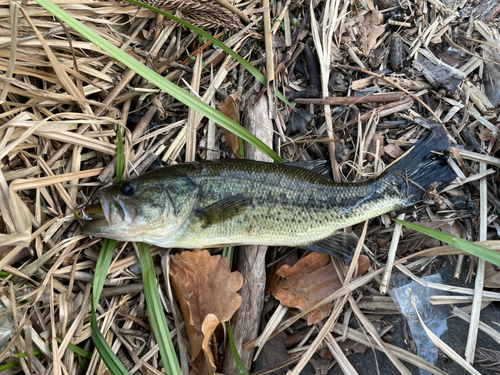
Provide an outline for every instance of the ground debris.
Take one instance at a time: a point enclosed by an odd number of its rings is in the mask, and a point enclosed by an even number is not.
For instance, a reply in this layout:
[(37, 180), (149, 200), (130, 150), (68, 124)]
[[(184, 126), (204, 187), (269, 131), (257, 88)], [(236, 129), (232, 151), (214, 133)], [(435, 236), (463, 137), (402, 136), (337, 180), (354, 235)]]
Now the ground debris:
[[(382, 280), (397, 276), (420, 284), (425, 276), (440, 273), (446, 295), (435, 296), (430, 303), (448, 307), (450, 330), (440, 339), (481, 373), (498, 373), (499, 269), (420, 233), (396, 226), (390, 219), (403, 214), (405, 219), (499, 250), (500, 84), (500, 2), (471, 0), (355, 0), (255, 1), (231, 0), (147, 1), (199, 27), (241, 55), (273, 82), (266, 86), (220, 48), (194, 32), (148, 10), (124, 2), (83, 0), (79, 2), (55, 1), (78, 21), (185, 91), (242, 124), (288, 162), (328, 160), (329, 173), (336, 182), (363, 183), (403, 156), (433, 126), (445, 127), (452, 144), (449, 163), (459, 178), (443, 189), (436, 183), (426, 193), (425, 201), (404, 212), (390, 212), (344, 230), (361, 238), (359, 262), (347, 265), (322, 254), (276, 247), (236, 248), (235, 265), (219, 258), (221, 249), (186, 252), (152, 247), (159, 282), (158, 290), (184, 373), (236, 373), (224, 322), (232, 318), (236, 344), (250, 373), (393, 374), (405, 367), (409, 373), (462, 373), (457, 357), (441, 355), (434, 366), (412, 352), (413, 338), (395, 303), (381, 289)], [(114, 181), (117, 156), (117, 125), (122, 127), (126, 178), (171, 164), (203, 160), (250, 157), (271, 162), (270, 157), (167, 94), (48, 13), (38, 3), (0, 0), (0, 277), (4, 280), (0, 289), (1, 317), (11, 338), (1, 343), (0, 363), (27, 373), (101, 374), (106, 372), (91, 338), (90, 301), (103, 240), (82, 235), (82, 220), (73, 213), (94, 203), (98, 188)], [(118, 243), (97, 309), (99, 328), (130, 373), (159, 373), (165, 371), (144, 293), (140, 264), (132, 243)], [(270, 33), (264, 33), (264, 19), (270, 19)], [(249, 297), (240, 309), (239, 293)], [(257, 347), (262, 351), (251, 368)], [(235, 270), (244, 268), (245, 282)], [(396, 286), (388, 282), (389, 295)], [(76, 355), (75, 346), (85, 351)]]

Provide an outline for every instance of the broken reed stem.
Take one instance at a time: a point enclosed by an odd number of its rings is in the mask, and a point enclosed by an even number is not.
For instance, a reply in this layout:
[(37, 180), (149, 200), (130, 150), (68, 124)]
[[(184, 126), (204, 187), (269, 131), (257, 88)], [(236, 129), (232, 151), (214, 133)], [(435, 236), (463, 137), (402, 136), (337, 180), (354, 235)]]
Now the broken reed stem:
[(240, 9), (224, 0), (215, 0), (217, 3), (226, 8), (240, 17), (240, 18), (243, 22), (247, 24), (251, 22), (248, 16), (242, 11)]
[(265, 344), (269, 339), (270, 335), (274, 332), (274, 330), (279, 324), (287, 313), (289, 308), (287, 306), (280, 304), (275, 311), (266, 326), (264, 330), (259, 337), (258, 342), (255, 344), (258, 348), (253, 358), (253, 361), (256, 361)]
[(453, 48), (457, 49), (464, 53), (477, 58), (486, 62), (494, 63), (495, 64), (500, 65), (500, 62), (495, 60), (490, 59), (476, 54), (471, 52), (457, 44), (449, 37), (447, 33), (446, 32), (443, 36), (444, 40)]
[[(108, 106), (112, 104), (120, 93), (125, 89), (132, 79), (136, 76), (137, 72), (128, 69), (125, 73), (120, 81), (110, 93), (103, 102), (103, 107), (100, 107), (95, 110), (94, 115), (95, 117), (99, 117), (104, 113), (106, 109), (104, 105)], [(47, 166), (52, 167), (73, 145), (69, 143), (64, 143), (57, 151), (53, 153), (47, 161)], [(91, 124), (87, 123), (82, 125), (81, 125), (75, 133), (76, 134), (81, 135), (85, 133)]]
[(325, 342), (331, 353), (341, 368), (345, 375), (359, 375), (356, 370), (347, 358), (342, 349), (331, 333), (332, 332), (328, 332), (326, 336)]
[(335, 325), (338, 318), (342, 310), (345, 303), (350, 296), (350, 292), (344, 296), (342, 301), (338, 304), (336, 308), (331, 314), (327, 321), (313, 342), (302, 356), (300, 360), (297, 364), (293, 370), (288, 372), (287, 375), (299, 375), (312, 356), (316, 351), (326, 336), (331, 330)]
[(285, 16), (288, 10), (288, 8), (291, 2), (291, 0), (287, 0), (276, 20), (272, 28), (272, 34), (274, 35), (284, 21)]
[[(333, 293), (311, 307), (282, 322), (282, 323), (273, 333), (270, 338), (274, 337), (297, 321), (302, 317), (306, 315), (310, 312), (321, 307), (322, 306), (327, 303), (332, 302), (345, 295), (368, 283), (377, 276), (382, 273), (383, 269), (378, 270), (374, 271), (367, 275), (358, 278)], [(248, 350), (254, 348), (257, 341), (259, 337), (244, 344), (244, 348)]]
[(359, 116), (359, 119), (357, 118), (349, 121), (342, 125), (337, 127), (336, 130), (339, 131), (344, 129), (354, 124), (356, 124), (360, 121), (365, 121), (371, 118), (374, 114), (381, 118), (397, 112), (401, 112), (411, 107), (413, 100), (410, 96), (400, 101), (393, 102), (383, 105)]
[(33, 179), (21, 180), (16, 180), (11, 183), (11, 187), (14, 191), (18, 191), (32, 189), (36, 189), (76, 179), (80, 179), (87, 178), (99, 175), (104, 168), (97, 168), (95, 169), (87, 170), (83, 171), (70, 173), (51, 176)]
[(370, 75), (377, 78), (382, 80), (388, 84), (396, 88), (410, 96), (415, 100), (419, 102), (423, 107), (429, 111), (439, 124), (441, 124), (446, 131), (447, 132), (446, 128), (441, 120), (433, 110), (416, 95), (407, 90), (400, 85), (387, 78), (383, 75), (374, 73), (368, 70), (351, 66), (342, 65), (337, 63), (336, 67), (342, 68), (348, 70), (353, 70), (361, 72), (365, 74)]
[(410, 293), (411, 303), (415, 310), (418, 319), (420, 324), (428, 336), (435, 345), (449, 357), (453, 360), (460, 365), (470, 373), (474, 375), (480, 375), (480, 373), (476, 370), (452, 349), (435, 335), (425, 324), (417, 309), (414, 298), (413, 293), (410, 288)]
[[(416, 276), (404, 266), (401, 264), (409, 258), (407, 257), (398, 261), (394, 264), (399, 270), (421, 285), (427, 288), (431, 288), (445, 291), (454, 293), (458, 293), (472, 296), (476, 293), (474, 289), (461, 287), (457, 287), (449, 285), (430, 282), (425, 281), (422, 279)], [(482, 290), (483, 297), (500, 298), (500, 293), (487, 291)], [(443, 255), (445, 254), (429, 254), (429, 256), (434, 256)]]
[(393, 93), (384, 93), (361, 96), (339, 97), (328, 97), (324, 99), (312, 98), (298, 98), (294, 100), (295, 103), (300, 104), (307, 104), (330, 105), (340, 106), (357, 104), (374, 103), (390, 102), (399, 101), (403, 99), (405, 93), (399, 92)]
[[(395, 226), (388, 255), (385, 269), (380, 287), (380, 293), (384, 296), (387, 292), (387, 288), (390, 280), (391, 274), (400, 237), (402, 230), (402, 225), (396, 222)], [(403, 213), (399, 215), (398, 214), (397, 219), (404, 220), (405, 213)]]
[(358, 264), (359, 256), (361, 253), (365, 239), (368, 227), (369, 221), (370, 220), (366, 220), (364, 225), (362, 233), (358, 241), (358, 243), (352, 260), (348, 270), (344, 281), (344, 285), (350, 282), (353, 276), (357, 270)]
[[(322, 39), (320, 35), (319, 25), (314, 14), (313, 1), (310, 5), (311, 25), (311, 29), (320, 65), (321, 89), (322, 97), (325, 98), (329, 96), (328, 83), (331, 69), (330, 64), (331, 38), (327, 38), (328, 33), (330, 37), (333, 33), (333, 25), (329, 23), (329, 17), (335, 17), (330, 10), (324, 12), (324, 22), (322, 32)], [(329, 143), (328, 146), (332, 168), (333, 178), (336, 183), (340, 183), (342, 181), (339, 167), (336, 157), (336, 148), (335, 143)], [(333, 130), (333, 124), (330, 105), (324, 105), (323, 108), (328, 138), (335, 138)]]
[(385, 344), (380, 338), (377, 331), (373, 325), (366, 317), (361, 311), (353, 297), (349, 295), (349, 302), (352, 309), (356, 316), (359, 320), (362, 325), (366, 328), (374, 340), (389, 358), (393, 364), (399, 371), (402, 375), (411, 375), (408, 369), (401, 363), (397, 357)]
[(274, 64), (272, 44), (271, 25), (270, 4), (269, 0), (262, 0), (262, 6), (267, 8), (263, 14), (263, 21), (265, 42), (266, 64), (266, 71), (267, 85), (270, 85), (274, 78)]
[[(484, 286), (485, 260), (478, 258), (478, 263), (474, 291), (474, 297), (472, 307), (467, 343), (465, 352), (465, 356), (467, 363), (471, 364), (474, 362), (474, 358), (477, 340), (479, 321), (481, 310), (483, 286)], [(480, 180), (480, 215), (479, 238), (480, 241), (485, 241), (487, 237), (487, 203), (487, 177), (485, 177)], [(480, 164), (480, 173), (484, 173), (487, 169), (486, 163), (482, 162)]]
[[(500, 343), (500, 332), (494, 329), (490, 326), (480, 321), (479, 324), (478, 328), (485, 333), (495, 340), (499, 345)], [(470, 322), (471, 316), (455, 306), (452, 311), (452, 315), (453, 315), (467, 322)]]
[[(412, 352), (391, 344), (385, 344), (387, 348), (391, 350), (399, 358), (434, 375), (449, 375)], [(349, 327), (346, 334), (347, 338), (380, 351), (384, 350), (371, 340), (366, 334), (366, 333)], [(342, 325), (338, 323), (333, 327), (332, 331), (338, 335), (342, 335)]]
[[(186, 137), (186, 151), (185, 160), (187, 162), (191, 162), (195, 161), (196, 157), (196, 151), (197, 145), (196, 141), (197, 131), (197, 122), (198, 116), (197, 112), (193, 109), (189, 107), (188, 115)], [(196, 61), (193, 70), (191, 85), (192, 89), (198, 94), (200, 89), (201, 74), (202, 64), (202, 58), (203, 54), (201, 53), (196, 57)]]
[(341, 139), (340, 139), (320, 138), (319, 139), (299, 140), (293, 140), (289, 142), (283, 144), (282, 146), (286, 146), (292, 144), (298, 144), (317, 143), (325, 143), (336, 142), (340, 143), (345, 141)]

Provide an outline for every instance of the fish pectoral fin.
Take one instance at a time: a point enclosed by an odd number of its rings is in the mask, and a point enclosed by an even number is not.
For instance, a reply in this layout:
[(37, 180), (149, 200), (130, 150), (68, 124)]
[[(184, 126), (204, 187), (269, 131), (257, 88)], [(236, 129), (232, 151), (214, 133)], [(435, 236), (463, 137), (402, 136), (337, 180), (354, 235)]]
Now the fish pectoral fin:
[(248, 207), (253, 203), (253, 195), (249, 194), (238, 194), (223, 199), (212, 204), (204, 208), (200, 208), (196, 211), (196, 215), (203, 221), (202, 228), (206, 228), (213, 225), (226, 221), (245, 212)]
[(353, 255), (358, 243), (359, 239), (352, 234), (342, 232), (338, 232), (332, 236), (317, 242), (299, 247), (303, 249), (322, 253), (341, 259), (347, 264), (351, 262)]

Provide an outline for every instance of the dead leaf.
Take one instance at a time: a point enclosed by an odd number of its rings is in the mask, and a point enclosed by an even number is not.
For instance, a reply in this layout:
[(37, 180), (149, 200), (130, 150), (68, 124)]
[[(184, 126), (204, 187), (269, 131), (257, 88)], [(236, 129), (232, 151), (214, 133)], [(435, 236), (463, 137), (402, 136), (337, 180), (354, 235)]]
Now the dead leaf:
[[(239, 123), (239, 121), (237, 109), (239, 98), (242, 92), (242, 88), (238, 86), (238, 90), (234, 93), (228, 96), (223, 102), (219, 104), (219, 110), (225, 115), (234, 121)], [(220, 127), (224, 134), (226, 144), (232, 149), (235, 154), (238, 150), (239, 146), (237, 137), (235, 134), (223, 127)]]
[[(285, 306), (294, 307), (298, 308), (303, 311), (313, 306), (320, 301), (343, 286), (328, 255), (314, 252), (301, 259), (292, 267), (285, 265), (280, 268), (277, 273), (282, 278), (277, 284), (272, 294)], [(332, 303), (322, 306), (322, 308), (311, 311), (308, 315), (308, 325), (316, 323), (330, 314)], [(358, 264), (358, 275), (365, 272), (369, 267), (370, 262), (368, 257), (361, 255)]]
[(229, 259), (218, 256), (211, 256), (207, 250), (198, 252), (184, 252), (171, 257), (170, 277), (178, 300), (180, 304), (191, 349), (191, 361), (192, 369), (190, 374), (213, 375), (216, 368), (213, 349), (210, 345), (210, 340), (215, 329), (219, 323), (228, 321), (240, 306), (242, 301), (241, 296), (236, 293), (243, 285), (243, 276), (238, 272), (230, 272), (229, 265)]
[(488, 262), (486, 262), (485, 266), (484, 287), (491, 288), (500, 288), (500, 267)]
[(439, 229), (443, 232), (462, 238), (463, 234), (463, 232), (456, 220), (452, 220), (448, 222), (447, 222), (440, 226), (439, 225)]
[(361, 37), (360, 40), (362, 50), (364, 55), (368, 57), (372, 49), (375, 45), (377, 41), (377, 38), (383, 34), (385, 30), (385, 26), (380, 26), (383, 22), (383, 15), (379, 11), (374, 9), (364, 15), (364, 19), (360, 26)]
[[(6, 264), (11, 265), (16, 263), (26, 257), (30, 257), (30, 251), (26, 248), (24, 248), (19, 252), (11, 259)], [(0, 260), (1, 260), (11, 252), (15, 247), (16, 246), (12, 246), (6, 245), (8, 246), (0, 246)]]
[(384, 147), (383, 146), (384, 140), (384, 136), (380, 134), (376, 133), (375, 133), (368, 151), (369, 151), (366, 156), (366, 159), (371, 162), (371, 161), (375, 160), (375, 157), (377, 149), (377, 141), (379, 141), (379, 152), (378, 156), (381, 157), (385, 155)]
[(267, 275), (266, 282), (266, 293), (271, 294), (274, 289), (280, 278), (276, 271), (280, 269), (284, 265), (293, 266), (298, 260), (297, 252), (296, 251), (290, 254), (279, 261), (274, 265), (274, 271), (270, 274)]
[(384, 151), (390, 156), (395, 159), (399, 158), (401, 155), (401, 151), (399, 147), (397, 145), (393, 144), (389, 144), (385, 146), (384, 147)]
[(331, 62), (334, 62), (341, 61), (343, 57), (343, 55), (342, 53), (335, 43), (332, 40), (331, 45)]
[(210, 340), (216, 328), (220, 322), (217, 317), (213, 314), (208, 314), (203, 322), (202, 326), (202, 330), (204, 337), (202, 344), (202, 348), (204, 352), (205, 363), (203, 367), (207, 369), (209, 374), (214, 374), (216, 370), (215, 360), (213, 352), (210, 347)]
[[(254, 363), (252, 368), (253, 372), (258, 372), (263, 370), (270, 369), (274, 368), (278, 363), (286, 362), (289, 358), (286, 346), (285, 347), (286, 335), (282, 332), (266, 342), (261, 353)], [(273, 375), (285, 375), (285, 369), (278, 369), (270, 373)]]
[(492, 137), (492, 133), (490, 129), (486, 128), (479, 134), (479, 138), (483, 141), (486, 142), (490, 141), (491, 137)]
[(379, 248), (383, 248), (391, 241), (392, 237), (393, 236), (389, 233), (377, 233), (375, 236), (375, 241)]

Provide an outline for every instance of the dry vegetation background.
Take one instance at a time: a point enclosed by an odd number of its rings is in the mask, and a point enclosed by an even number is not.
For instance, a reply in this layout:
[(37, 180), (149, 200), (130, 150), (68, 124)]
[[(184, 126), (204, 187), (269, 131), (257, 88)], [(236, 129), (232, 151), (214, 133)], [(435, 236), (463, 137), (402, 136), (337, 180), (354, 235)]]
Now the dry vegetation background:
[[(498, 249), (500, 203), (497, 190), (500, 63), (498, 19), (500, 4), (494, 1), (388, 0), (284, 1), (234, 1), (231, 7), (222, 0), (156, 1), (152, 3), (204, 29), (237, 51), (273, 81), (264, 88), (231, 57), (190, 31), (154, 13), (120, 1), (55, 1), (59, 6), (131, 56), (244, 125), (288, 161), (325, 159), (331, 161), (335, 181), (363, 181), (396, 159), (433, 124), (446, 127), (453, 144), (451, 164), (459, 178), (443, 192), (429, 191), (427, 203), (399, 216)], [(1, 288), (0, 363), (19, 362), (4, 374), (100, 374), (107, 373), (91, 341), (89, 298), (101, 240), (81, 235), (82, 222), (73, 215), (100, 186), (114, 181), (117, 148), (116, 125), (123, 128), (127, 176), (134, 176), (153, 168), (187, 161), (236, 157), (242, 153), (240, 141), (125, 67), (31, 1), (15, 2), (0, 0), (0, 252)], [(418, 366), (434, 374), (455, 373), (499, 373), (499, 268), (395, 224), (387, 214), (347, 230), (359, 235), (359, 270), (319, 254), (264, 247), (237, 248), (232, 273), (217, 256), (221, 249), (196, 252), (171, 251), (170, 277), (165, 249), (153, 248), (165, 311), (183, 370), (202, 374), (237, 373), (221, 322), (231, 319), (240, 354), (250, 372), (255, 346), (261, 351), (253, 373), (332, 374), (416, 374)], [(137, 256), (132, 244), (119, 242), (98, 309), (100, 329), (130, 373), (161, 374), (163, 367), (149, 320)], [(450, 320), (467, 321), (457, 342), (437, 342), (442, 354), (436, 367), (418, 356), (404, 319), (388, 293), (391, 275), (403, 273), (420, 283), (423, 276), (439, 272), (444, 265), (453, 271), (442, 288), (446, 295), (434, 297), (433, 303), (452, 307)], [(259, 150), (244, 144), (246, 158), (268, 160)], [(276, 87), (297, 105), (294, 112), (273, 93)], [(192, 280), (209, 273), (217, 292)], [(198, 303), (193, 323), (182, 318), (193, 312), (187, 301)], [(481, 321), (484, 308), (493, 311), (493, 323)], [(51, 346), (52, 338), (62, 339), (57, 350)], [(369, 358), (359, 353), (377, 354)]]

